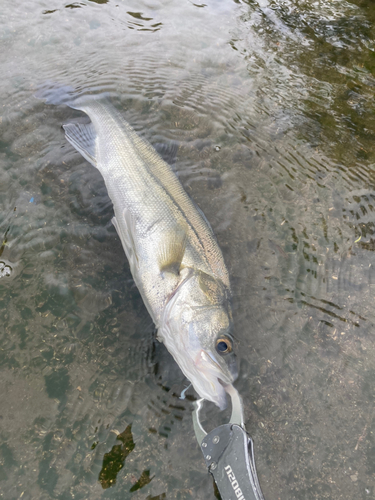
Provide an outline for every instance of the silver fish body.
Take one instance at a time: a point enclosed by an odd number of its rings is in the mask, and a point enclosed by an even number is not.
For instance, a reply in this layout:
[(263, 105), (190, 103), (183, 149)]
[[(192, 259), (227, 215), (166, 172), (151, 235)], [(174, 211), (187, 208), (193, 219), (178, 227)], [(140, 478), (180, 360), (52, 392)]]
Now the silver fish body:
[(114, 208), (113, 223), (118, 233), (128, 259), (133, 277), (148, 310), (158, 330), (158, 339), (164, 343), (199, 395), (223, 408), (226, 401), (224, 386), (233, 382), (237, 375), (237, 365), (232, 346), (231, 330), (232, 324), (229, 277), (220, 248), (207, 221), (188, 196), (170, 166), (163, 160), (149, 143), (137, 135), (133, 129), (112, 106), (91, 98), (79, 99), (67, 105), (86, 113), (92, 122), (88, 125), (76, 124), (64, 125), (67, 140), (92, 164), (101, 172)]

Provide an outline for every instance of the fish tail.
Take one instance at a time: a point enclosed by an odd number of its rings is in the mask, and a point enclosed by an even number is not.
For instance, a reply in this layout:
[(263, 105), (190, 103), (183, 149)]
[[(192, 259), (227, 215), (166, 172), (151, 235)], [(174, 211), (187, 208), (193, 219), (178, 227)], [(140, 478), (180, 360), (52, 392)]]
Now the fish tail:
[[(59, 105), (66, 105), (72, 108), (86, 112), (86, 108), (94, 101), (99, 100), (108, 99), (108, 93), (104, 92), (100, 94), (91, 94), (86, 90), (79, 90), (67, 85), (61, 85), (54, 82), (48, 81), (39, 87), (35, 95), (36, 98), (44, 100), (46, 104)], [(92, 123), (86, 124), (72, 123), (62, 125), (67, 139), (80, 154), (94, 166), (98, 168), (96, 153), (96, 132)]]
[(77, 99), (76, 94), (77, 91), (73, 87), (65, 85), (61, 85), (55, 82), (48, 81), (39, 86), (38, 91), (34, 94), (37, 99), (44, 100), (46, 104), (61, 105), (66, 105), (70, 107), (75, 107), (74, 104)]
[(51, 81), (47, 81), (39, 86), (34, 96), (39, 99), (44, 100), (46, 104), (57, 105), (66, 105), (74, 109), (83, 110), (90, 102), (98, 100), (102, 101), (110, 99), (110, 93), (106, 92), (96, 93), (91, 93), (91, 89), (77, 89), (68, 85), (64, 85)]

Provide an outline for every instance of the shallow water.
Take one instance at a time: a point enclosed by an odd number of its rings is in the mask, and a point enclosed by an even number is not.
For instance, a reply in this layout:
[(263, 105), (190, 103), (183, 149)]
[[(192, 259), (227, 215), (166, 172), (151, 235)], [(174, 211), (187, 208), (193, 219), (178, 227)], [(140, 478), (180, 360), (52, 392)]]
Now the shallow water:
[(373, 266), (375, 193), (374, 115), (375, 13), (372, 1), (247, 1), (211, 0), (203, 2), (94, 0), (77, 2), (18, 0), (3, 3), (0, 15), (1, 64), (0, 115), (0, 497), (7, 499), (215, 499), (215, 492), (193, 433), (191, 414), (194, 392), (190, 388), (184, 401), (177, 396), (188, 384), (164, 348), (155, 341), (153, 326), (132, 279), (121, 244), (111, 223), (112, 207), (100, 175), (65, 140), (61, 125), (81, 115), (65, 106), (49, 106), (33, 97), (39, 87), (49, 81), (73, 86), (80, 93), (108, 94), (125, 118), (172, 164), (188, 193), (203, 210), (215, 231), (230, 271), (241, 371), (237, 386), (244, 399), (247, 428), (253, 438), (259, 478), (266, 499), (375, 499), (374, 387), (375, 383), (374, 310), (375, 270)]

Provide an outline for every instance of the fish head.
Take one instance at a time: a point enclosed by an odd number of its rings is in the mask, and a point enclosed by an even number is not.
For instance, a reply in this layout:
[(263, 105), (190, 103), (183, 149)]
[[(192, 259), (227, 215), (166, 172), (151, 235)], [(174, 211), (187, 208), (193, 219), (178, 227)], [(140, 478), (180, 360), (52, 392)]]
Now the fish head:
[(222, 283), (203, 273), (194, 273), (179, 289), (167, 305), (163, 324), (159, 331), (160, 337), (185, 375), (190, 381), (200, 397), (212, 402), (222, 409), (226, 407), (227, 400), (225, 386), (233, 383), (238, 375), (238, 365), (232, 333), (232, 318), (228, 296)]

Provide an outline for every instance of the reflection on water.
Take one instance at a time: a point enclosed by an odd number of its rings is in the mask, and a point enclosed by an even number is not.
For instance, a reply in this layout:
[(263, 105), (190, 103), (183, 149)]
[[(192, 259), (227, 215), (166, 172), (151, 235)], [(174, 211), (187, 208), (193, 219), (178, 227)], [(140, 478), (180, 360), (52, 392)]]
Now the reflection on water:
[(209, 219), (230, 268), (237, 339), (240, 345), (241, 371), (237, 386), (244, 398), (247, 428), (254, 439), (259, 478), (266, 499), (374, 498), (375, 492), (374, 388), (375, 384), (374, 321), (374, 155), (375, 19), (372, 1), (304, 2), (274, 0), (194, 2), (85, 0), (76, 3), (39, 0), (16, 1), (2, 5), (0, 35), (3, 53), (0, 122), (0, 372), (0, 492), (4, 498), (214, 499), (216, 494), (193, 433), (191, 415), (194, 392), (189, 388), (185, 401), (178, 398), (188, 384), (166, 350), (155, 339), (154, 328), (133, 281), (119, 240), (111, 223), (112, 207), (101, 177), (64, 139), (62, 124), (83, 119), (80, 113), (63, 106), (49, 106), (34, 98), (37, 89), (48, 82), (70, 85), (79, 93), (105, 94), (143, 137), (147, 138), (174, 168), (185, 188)]

